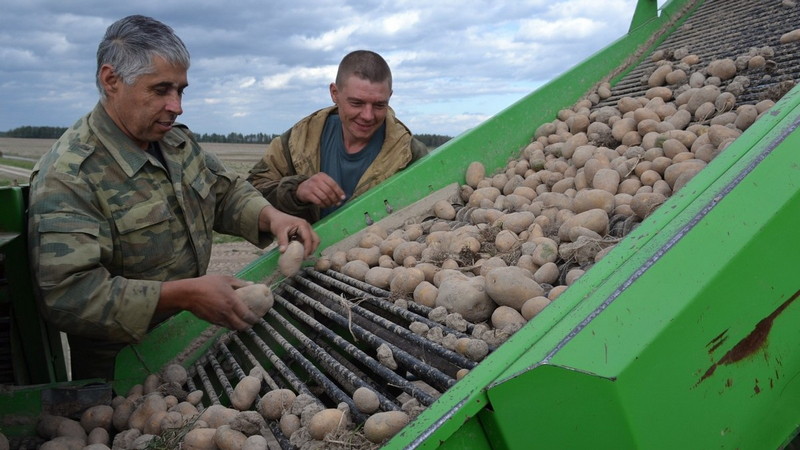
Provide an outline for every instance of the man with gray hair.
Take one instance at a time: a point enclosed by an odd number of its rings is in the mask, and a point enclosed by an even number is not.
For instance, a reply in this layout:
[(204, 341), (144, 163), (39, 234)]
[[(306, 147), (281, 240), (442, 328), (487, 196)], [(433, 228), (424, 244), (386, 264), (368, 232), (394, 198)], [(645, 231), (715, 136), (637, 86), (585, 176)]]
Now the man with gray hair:
[(308, 257), (320, 242), (307, 221), (281, 212), (269, 204), (249, 183), (223, 166), (216, 156), (203, 150), (186, 127), (174, 121), (182, 112), (182, 95), (188, 84), (189, 52), (170, 27), (150, 17), (130, 16), (111, 24), (98, 48), (96, 77), (101, 99), (92, 111), (73, 124), (39, 161), (31, 174), (29, 220), (30, 253), (43, 317), (69, 336), (73, 379), (100, 378), (112, 379), (116, 354), (125, 344), (138, 341), (155, 325), (179, 311), (188, 311), (208, 322), (233, 329), (246, 329), (258, 319), (234, 292), (248, 282), (229, 276), (205, 274), (210, 260), (213, 231), (240, 236), (263, 248), (275, 237), (282, 252), (292, 237), (303, 241)]
[(338, 209), (343, 203), (362, 194), (428, 153), (427, 146), (415, 138), (407, 127), (397, 119), (388, 102), (392, 94), (392, 74), (386, 61), (377, 53), (366, 50), (356, 50), (346, 55), (340, 62), (335, 82), (330, 84), (329, 91), (334, 105), (315, 112), (298, 122), (284, 134), (272, 140), (263, 157), (250, 171), (248, 179), (269, 201), (282, 211), (304, 218), (313, 223)]

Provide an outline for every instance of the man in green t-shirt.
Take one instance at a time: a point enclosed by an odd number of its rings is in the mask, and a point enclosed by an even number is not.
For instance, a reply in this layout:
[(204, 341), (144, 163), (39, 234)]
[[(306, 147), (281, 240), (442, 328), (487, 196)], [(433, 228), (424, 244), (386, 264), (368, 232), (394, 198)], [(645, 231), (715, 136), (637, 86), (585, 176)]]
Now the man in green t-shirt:
[(392, 93), (392, 74), (386, 61), (374, 51), (358, 50), (345, 55), (339, 66), (336, 79), (329, 89), (334, 105), (315, 112), (295, 124), (291, 129), (271, 142), (263, 158), (250, 170), (248, 179), (271, 203), (284, 212), (304, 218), (313, 223), (335, 210), (345, 202), (362, 194), (428, 153), (427, 147), (413, 136), (407, 127), (397, 119), (389, 104)]

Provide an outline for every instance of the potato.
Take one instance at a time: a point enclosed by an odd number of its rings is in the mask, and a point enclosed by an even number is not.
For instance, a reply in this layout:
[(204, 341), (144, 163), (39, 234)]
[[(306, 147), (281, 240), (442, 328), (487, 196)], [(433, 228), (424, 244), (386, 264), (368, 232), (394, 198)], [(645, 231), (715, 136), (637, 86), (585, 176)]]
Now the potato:
[(334, 252), (330, 257), (331, 263), (331, 269), (337, 271), (341, 271), (343, 266), (347, 263), (347, 253), (343, 250), (339, 250)]
[(182, 385), (187, 381), (188, 377), (187, 371), (182, 365), (178, 364), (169, 364), (163, 368), (161, 372), (161, 376), (162, 380), (166, 383), (176, 383)]
[(392, 437), (404, 427), (410, 420), (408, 414), (402, 411), (387, 411), (374, 414), (365, 421), (363, 430), (366, 438), (374, 443), (380, 443)]
[(347, 424), (346, 417), (341, 410), (329, 408), (316, 413), (311, 419), (308, 426), (309, 435), (314, 439), (319, 440), (323, 440), (327, 434), (340, 429), (346, 428)]
[(144, 429), (144, 425), (147, 419), (158, 411), (166, 411), (167, 409), (166, 403), (161, 394), (153, 393), (145, 396), (142, 403), (133, 411), (128, 421), (128, 427), (140, 430), (141, 431)]
[(409, 256), (414, 256), (418, 261), (422, 254), (422, 251), (427, 247), (424, 243), (413, 241), (404, 241), (396, 246), (393, 251), (392, 254), (394, 260), (398, 265), (402, 265), (405, 258)]
[(498, 306), (492, 314), (491, 321), (492, 326), (498, 329), (502, 329), (509, 326), (518, 328), (525, 324), (525, 319), (516, 309), (506, 306)]
[(505, 253), (509, 252), (513, 250), (520, 244), (520, 240), (516, 233), (512, 231), (508, 230), (501, 230), (497, 235), (494, 242), (496, 250), (501, 253)]
[(367, 414), (371, 414), (377, 411), (380, 406), (380, 401), (377, 394), (372, 389), (365, 387), (358, 387), (353, 394), (353, 399), (357, 409), (363, 413)]
[(606, 190), (598, 189), (585, 189), (576, 193), (572, 204), (574, 213), (579, 213), (587, 211), (591, 209), (602, 209), (610, 214), (615, 206), (614, 194)]
[(376, 266), (381, 255), (380, 248), (377, 246), (373, 246), (368, 248), (358, 247), (354, 247), (347, 250), (346, 254), (348, 261), (360, 260), (365, 262), (370, 267)]
[(157, 411), (150, 416), (146, 419), (143, 427), (142, 434), (157, 435), (161, 434), (161, 423), (168, 413), (165, 411)]
[(465, 356), (474, 361), (480, 361), (487, 355), (489, 350), (487, 342), (481, 339), (474, 339), (472, 338), (464, 337), (459, 339), (456, 341), (455, 348), (456, 352)]
[(107, 405), (96, 405), (85, 410), (82, 414), (80, 420), (81, 425), (87, 433), (91, 432), (94, 429), (99, 427), (107, 430), (111, 429), (112, 422), (113, 408)]
[(236, 409), (240, 411), (248, 410), (258, 396), (261, 388), (261, 379), (251, 375), (247, 375), (238, 382), (231, 396), (231, 405)]
[(399, 268), (393, 269), (395, 273), (389, 285), (389, 290), (397, 294), (406, 295), (411, 293), (418, 287), (416, 286), (425, 281), (425, 274), (420, 270), (415, 267), (397, 267)]
[(135, 402), (127, 398), (126, 397), (114, 410), (112, 417), (112, 423), (115, 430), (122, 431), (129, 429), (128, 422), (132, 413), (135, 409)]
[(369, 284), (386, 290), (389, 286), (395, 272), (391, 268), (376, 266), (377, 267), (372, 267), (366, 272), (364, 281)]
[(518, 234), (530, 227), (536, 216), (531, 212), (526, 211), (522, 212), (517, 212), (505, 214), (496, 221), (502, 225), (502, 229), (511, 231), (514, 233)]
[(459, 313), (465, 319), (471, 322), (482, 322), (488, 320), (496, 305), (486, 292), (485, 280), (480, 276), (468, 279), (462, 278), (464, 275), (454, 276), (447, 278), (440, 284), (435, 303), (437, 307), (442, 306), (450, 313)]
[(85, 441), (78, 438), (66, 436), (59, 436), (41, 445), (38, 449), (41, 450), (70, 450), (85, 449)]
[(301, 427), (301, 423), (300, 419), (297, 415), (293, 414), (285, 414), (280, 417), (279, 426), (282, 432), (286, 436), (290, 436)]
[[(87, 444), (90, 445), (97, 444), (101, 444), (106, 446), (110, 446), (110, 436), (108, 430), (99, 427), (90, 431), (87, 438)], [(0, 450), (4, 450), (1, 444), (0, 446)]]
[(456, 212), (454, 207), (449, 201), (445, 200), (440, 200), (433, 204), (433, 212), (435, 216), (441, 219), (446, 220), (452, 220), (455, 218)]
[(318, 271), (323, 272), (331, 269), (332, 265), (330, 258), (324, 257), (320, 257), (320, 259), (319, 257), (315, 263), (314, 268), (314, 269)]
[(265, 419), (274, 420), (280, 418), (283, 413), (290, 410), (296, 398), (296, 394), (292, 391), (288, 389), (275, 389), (266, 393), (260, 400), (261, 412)]
[(280, 273), (286, 277), (290, 277), (295, 275), (298, 272), (305, 257), (305, 248), (301, 241), (293, 240), (287, 245), (286, 250), (279, 256), (278, 265)]
[(251, 311), (259, 317), (263, 317), (272, 308), (274, 301), (271, 291), (265, 284), (259, 283), (254, 283), (237, 289), (235, 291), (238, 297), (249, 307)]
[(428, 281), (421, 281), (416, 287), (413, 292), (413, 298), (416, 303), (429, 307), (435, 307), (436, 302), (436, 298), (438, 294), (438, 288)]
[(609, 217), (605, 210), (599, 209), (593, 209), (577, 214), (565, 221), (558, 229), (558, 237), (563, 241), (569, 240), (570, 230), (574, 227), (582, 227), (593, 231), (603, 236), (608, 235)]
[(149, 394), (157, 391), (162, 382), (159, 375), (151, 373), (145, 379), (143, 386), (144, 394)]
[(650, 193), (645, 192), (634, 195), (632, 200), (630, 206), (634, 213), (639, 217), (643, 219), (649, 216), (655, 209), (666, 201), (666, 197), (659, 193)]
[(203, 413), (199, 416), (198, 420), (203, 420), (212, 428), (217, 428), (223, 425), (227, 425), (240, 413), (235, 409), (226, 407), (220, 404), (213, 404), (204, 410)]
[(362, 260), (356, 259), (348, 262), (341, 268), (341, 272), (345, 275), (361, 281), (365, 280), (366, 275), (370, 268), (368, 264)]
[(496, 304), (503, 306), (508, 306), (517, 310), (520, 310), (523, 304), (528, 298), (545, 294), (543, 288), (532, 278), (532, 274), (526, 270), (516, 266), (494, 269), (488, 272), (485, 279), (485, 292)]
[(540, 267), (534, 272), (533, 277), (534, 281), (538, 283), (554, 284), (557, 281), (560, 274), (558, 266), (553, 262), (548, 262)]
[(220, 450), (241, 450), (247, 438), (247, 436), (241, 432), (233, 429), (228, 425), (224, 425), (217, 428), (214, 435), (214, 442)]
[(186, 398), (186, 402), (194, 406), (196, 406), (201, 402), (204, 395), (203, 391), (198, 389), (189, 393)]
[(369, 248), (375, 246), (379, 246), (385, 237), (382, 236), (376, 233), (370, 232), (364, 232), (361, 236), (361, 238), (359, 242), (359, 246), (363, 248)]
[(181, 444), (181, 450), (217, 450), (218, 448), (215, 442), (216, 428), (195, 428), (186, 433)]

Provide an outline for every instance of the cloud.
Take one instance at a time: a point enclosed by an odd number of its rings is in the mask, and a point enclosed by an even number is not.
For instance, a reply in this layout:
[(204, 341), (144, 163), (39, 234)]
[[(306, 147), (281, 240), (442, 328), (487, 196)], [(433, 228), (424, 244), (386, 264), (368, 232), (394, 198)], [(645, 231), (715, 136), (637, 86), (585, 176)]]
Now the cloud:
[(98, 101), (94, 80), (96, 48), (107, 26), (120, 17), (135, 13), (153, 16), (174, 28), (190, 50), (192, 61), (181, 120), (198, 133), (280, 133), (312, 111), (331, 104), (327, 85), (334, 80), (337, 64), (346, 53), (357, 48), (378, 51), (390, 64), (395, 82), (392, 105), (402, 120), (417, 133), (456, 135), (484, 121), (627, 32), (636, 2), (632, 0), (577, 0), (497, 2), (482, 0), (392, 0), (333, 1), (329, 0), (299, 0), (274, 8), (256, 0), (193, 0), (120, 2), (35, 0), (5, 0), (0, 25), (0, 131), (24, 125), (69, 126)]

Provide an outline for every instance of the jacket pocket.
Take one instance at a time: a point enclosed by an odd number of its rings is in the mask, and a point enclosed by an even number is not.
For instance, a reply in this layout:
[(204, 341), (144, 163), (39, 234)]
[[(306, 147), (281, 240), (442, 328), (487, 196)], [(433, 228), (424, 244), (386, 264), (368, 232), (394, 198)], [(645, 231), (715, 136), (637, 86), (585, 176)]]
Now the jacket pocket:
[(93, 266), (100, 263), (100, 250), (98, 239), (100, 227), (98, 223), (80, 215), (65, 213), (47, 213), (37, 217), (36, 229), (39, 238), (31, 241), (39, 247), (31, 250), (36, 254), (36, 271), (39, 282), (45, 285), (54, 285), (60, 283), (72, 274)]
[(119, 242), (124, 276), (151, 279), (159, 279), (158, 274), (163, 272), (162, 268), (173, 262), (176, 257), (174, 248), (171, 224), (173, 217), (166, 203), (162, 202), (154, 202), (137, 205), (129, 209), (116, 212), (113, 217), (119, 236)]

